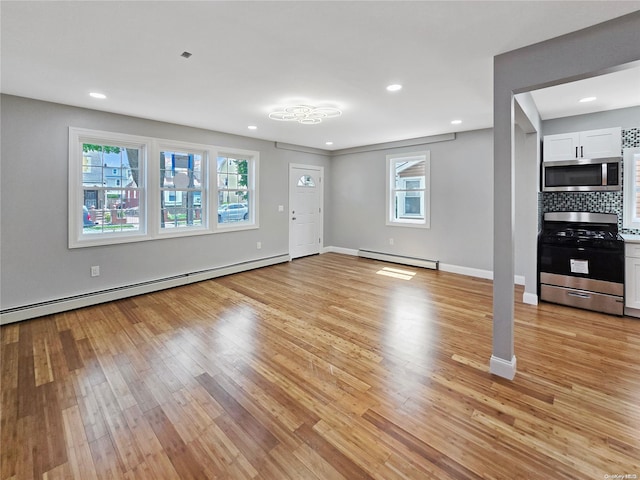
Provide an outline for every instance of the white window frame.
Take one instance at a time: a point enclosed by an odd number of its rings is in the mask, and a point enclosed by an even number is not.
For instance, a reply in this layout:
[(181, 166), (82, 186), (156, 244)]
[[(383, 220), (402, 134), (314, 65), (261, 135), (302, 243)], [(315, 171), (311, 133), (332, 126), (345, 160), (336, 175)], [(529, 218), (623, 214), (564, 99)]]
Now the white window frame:
[(636, 184), (635, 179), (638, 173), (637, 164), (640, 160), (640, 147), (623, 148), (623, 186), (624, 190), (623, 195), (623, 227), (630, 229), (640, 229), (640, 209), (636, 209), (636, 193), (640, 191), (640, 183)]
[[(154, 187), (150, 189), (155, 196), (151, 202), (154, 206), (153, 214), (150, 211), (150, 217), (152, 224), (156, 226), (155, 232), (158, 237), (169, 238), (207, 234), (213, 233), (212, 224), (210, 217), (212, 210), (209, 199), (211, 187), (211, 183), (209, 174), (211, 159), (215, 157), (215, 148), (207, 145), (185, 142), (162, 140), (156, 142), (154, 167), (153, 175), (149, 174), (151, 182), (155, 182)], [(177, 151), (202, 155), (202, 174), (201, 203), (205, 216), (205, 220), (201, 226), (197, 227), (171, 228), (169, 229), (161, 227), (160, 197), (162, 190), (160, 186), (160, 153), (164, 151)]]
[[(260, 154), (256, 151), (228, 148), (220, 148), (212, 159), (212, 174), (211, 172), (212, 183), (216, 184), (215, 203), (214, 201), (215, 208), (210, 211), (215, 212), (215, 221), (212, 217), (211, 222), (216, 225), (216, 231), (221, 232), (237, 231), (255, 229), (259, 228), (259, 160)], [(217, 174), (218, 176), (217, 161), (217, 157), (230, 157), (248, 161), (248, 183), (247, 188), (249, 199), (248, 205), (249, 211), (249, 217), (246, 221), (236, 222), (222, 223), (218, 221), (218, 199), (220, 191), (217, 186)], [(213, 166), (215, 161), (215, 169)]]
[[(147, 200), (147, 193), (146, 186), (148, 167), (148, 157), (152, 146), (149, 138), (124, 134), (83, 129), (70, 127), (69, 132), (69, 220), (68, 224), (69, 232), (68, 238), (69, 248), (125, 243), (145, 240), (147, 236), (146, 224)], [(83, 168), (82, 158), (83, 154), (82, 144), (89, 143), (101, 145), (113, 145), (140, 149), (139, 168), (139, 180), (141, 184), (138, 188), (140, 193), (139, 224), (139, 229), (135, 231), (128, 231), (86, 234), (83, 233), (83, 218), (81, 214), (84, 204), (83, 192), (84, 193), (82, 172)]]
[[(430, 151), (421, 151), (417, 152), (390, 154), (386, 156), (387, 182), (386, 180), (386, 225), (391, 226), (398, 226), (416, 228), (430, 228), (431, 207), (430, 196)], [(395, 164), (399, 161), (418, 161), (416, 160), (425, 161), (425, 173), (423, 190), (415, 190), (424, 192), (423, 198), (424, 202), (424, 219), (419, 219), (403, 218), (401, 219), (395, 218), (395, 201), (397, 189), (395, 182)], [(414, 180), (422, 177), (407, 177), (408, 180)]]
[[(69, 149), (68, 244), (69, 248), (76, 248), (128, 243), (158, 239), (219, 233), (259, 228), (259, 152), (255, 151), (117, 133), (69, 127)], [(139, 160), (139, 178), (140, 184), (134, 193), (134, 197), (139, 194), (139, 229), (135, 231), (83, 234), (83, 202), (83, 154), (82, 143), (88, 143), (139, 148), (141, 153)], [(176, 151), (203, 154), (202, 175), (201, 204), (206, 210), (205, 222), (197, 227), (162, 229), (160, 219), (160, 151)], [(217, 180), (217, 156), (240, 158), (248, 161), (248, 184), (250, 217), (247, 221), (219, 224), (217, 220), (218, 195)]]

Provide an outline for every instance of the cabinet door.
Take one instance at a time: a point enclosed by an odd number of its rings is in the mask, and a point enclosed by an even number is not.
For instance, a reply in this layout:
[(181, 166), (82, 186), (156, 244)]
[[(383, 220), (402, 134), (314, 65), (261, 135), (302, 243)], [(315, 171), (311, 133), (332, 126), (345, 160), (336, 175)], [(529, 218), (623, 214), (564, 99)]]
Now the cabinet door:
[(580, 134), (576, 131), (575, 133), (548, 135), (543, 137), (543, 161), (557, 161), (572, 160), (579, 157), (575, 156), (579, 153), (579, 140)]
[(640, 258), (626, 257), (625, 260), (625, 306), (636, 309), (640, 309)]
[(581, 149), (580, 156), (583, 158), (598, 158), (617, 157), (622, 156), (621, 127), (596, 130), (581, 132), (580, 137), (580, 145)]

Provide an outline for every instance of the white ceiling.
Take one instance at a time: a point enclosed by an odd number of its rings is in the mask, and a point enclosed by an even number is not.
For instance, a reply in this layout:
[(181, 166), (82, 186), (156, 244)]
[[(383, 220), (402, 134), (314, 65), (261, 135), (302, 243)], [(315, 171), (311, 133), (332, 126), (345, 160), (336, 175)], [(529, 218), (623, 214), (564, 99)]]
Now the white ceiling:
[[(10, 94), (237, 134), (330, 150), (492, 126), (492, 62), (495, 55), (605, 21), (640, 9), (640, 1), (323, 1), (229, 1), (133, 1), (39, 2), (1, 1), (1, 92)], [(343, 115), (313, 126), (268, 119), (269, 111), (294, 103), (335, 106), (343, 110)], [(544, 119), (575, 114), (586, 106), (573, 100), (583, 95), (564, 85), (561, 90), (534, 94)], [(633, 91), (632, 104), (638, 105), (638, 72), (630, 73), (608, 93), (611, 99), (598, 95), (604, 109), (628, 106)], [(384, 88), (393, 82), (405, 85), (401, 92), (389, 93)], [(107, 100), (96, 100), (87, 95), (94, 90), (107, 94)], [(189, 60), (179, 56), (184, 50), (194, 54)], [(458, 127), (450, 124), (455, 118), (463, 121)]]
[[(614, 109), (640, 105), (640, 68), (636, 67), (571, 83), (559, 85), (531, 92), (534, 100), (543, 120)], [(585, 103), (580, 103), (581, 99), (595, 96), (595, 100)]]

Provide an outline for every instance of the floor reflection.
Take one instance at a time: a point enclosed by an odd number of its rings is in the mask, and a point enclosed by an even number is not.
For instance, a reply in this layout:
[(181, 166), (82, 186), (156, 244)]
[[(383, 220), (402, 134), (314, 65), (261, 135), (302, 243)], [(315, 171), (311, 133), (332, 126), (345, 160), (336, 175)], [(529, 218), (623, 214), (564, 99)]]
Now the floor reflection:
[(430, 352), (431, 347), (438, 337), (438, 327), (434, 317), (433, 306), (430, 301), (429, 294), (423, 289), (410, 285), (403, 284), (396, 287), (389, 296), (388, 307), (385, 317), (384, 333), (381, 338), (385, 356), (400, 364), (407, 362), (426, 368), (430, 363)]

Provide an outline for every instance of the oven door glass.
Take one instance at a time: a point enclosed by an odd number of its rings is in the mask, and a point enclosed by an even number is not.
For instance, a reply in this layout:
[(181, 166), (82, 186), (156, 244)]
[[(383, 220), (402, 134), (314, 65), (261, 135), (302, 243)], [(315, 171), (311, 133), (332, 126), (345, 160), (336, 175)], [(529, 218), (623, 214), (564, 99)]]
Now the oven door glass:
[(597, 248), (583, 248), (541, 244), (539, 248), (539, 271), (541, 272), (580, 277), (619, 283), (624, 283), (624, 250), (608, 250)]

